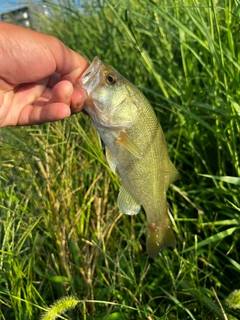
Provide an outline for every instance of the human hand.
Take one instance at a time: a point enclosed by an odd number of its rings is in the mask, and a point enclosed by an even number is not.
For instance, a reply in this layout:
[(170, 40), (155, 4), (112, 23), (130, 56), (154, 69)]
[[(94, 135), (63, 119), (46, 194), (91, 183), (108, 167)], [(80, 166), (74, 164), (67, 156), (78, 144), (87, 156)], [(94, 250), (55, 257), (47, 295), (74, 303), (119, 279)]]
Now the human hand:
[(2, 22), (0, 22), (0, 127), (9, 126), (42, 124), (42, 123), (55, 121), (63, 119), (67, 117), (72, 113), (77, 113), (82, 110), (85, 97), (85, 91), (75, 86), (88, 64), (84, 58), (64, 45), (61, 41), (54, 37), (10, 24)]

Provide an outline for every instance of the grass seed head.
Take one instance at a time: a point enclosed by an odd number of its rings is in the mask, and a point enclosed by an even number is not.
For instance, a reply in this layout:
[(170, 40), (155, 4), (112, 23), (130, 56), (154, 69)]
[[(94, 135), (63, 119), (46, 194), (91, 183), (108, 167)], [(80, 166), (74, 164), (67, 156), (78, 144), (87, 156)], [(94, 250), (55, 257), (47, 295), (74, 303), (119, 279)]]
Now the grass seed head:
[(235, 290), (230, 294), (229, 295), (226, 299), (226, 303), (229, 308), (236, 309), (240, 309), (240, 290), (238, 289), (239, 290)]

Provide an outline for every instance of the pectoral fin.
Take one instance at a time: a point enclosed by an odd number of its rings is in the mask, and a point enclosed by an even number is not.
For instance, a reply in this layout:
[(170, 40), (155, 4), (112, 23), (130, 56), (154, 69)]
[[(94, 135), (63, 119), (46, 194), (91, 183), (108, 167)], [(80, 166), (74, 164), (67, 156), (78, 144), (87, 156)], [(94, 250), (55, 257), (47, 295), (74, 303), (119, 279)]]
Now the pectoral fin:
[(138, 158), (142, 158), (143, 156), (142, 152), (140, 150), (136, 145), (128, 136), (126, 132), (121, 132), (120, 138), (115, 141), (127, 150), (132, 154)]
[(117, 201), (118, 206), (121, 212), (128, 215), (133, 215), (137, 214), (140, 210), (141, 209), (141, 205), (136, 201), (127, 189), (123, 186), (121, 186), (120, 189)]
[(106, 154), (106, 158), (109, 165), (109, 166), (114, 173), (116, 172), (116, 161), (110, 149), (106, 146), (105, 148)]

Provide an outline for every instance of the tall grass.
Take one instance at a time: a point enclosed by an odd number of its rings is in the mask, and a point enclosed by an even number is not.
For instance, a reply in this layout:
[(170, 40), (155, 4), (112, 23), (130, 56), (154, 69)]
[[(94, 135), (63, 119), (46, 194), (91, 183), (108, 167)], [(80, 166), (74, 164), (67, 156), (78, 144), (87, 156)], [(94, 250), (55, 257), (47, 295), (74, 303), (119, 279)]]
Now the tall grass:
[(224, 301), (232, 291), (240, 288), (239, 213), (240, 209), (239, 196), (240, 155), (239, 56), (240, 45), (239, 40), (240, 21), (238, 1), (189, 0), (90, 1), (85, 1), (81, 11), (74, 1), (64, 1), (56, 5), (49, 3), (52, 14), (51, 20), (43, 21), (45, 31), (61, 39), (64, 43), (90, 60), (97, 55), (104, 61), (112, 65), (144, 92), (152, 104), (165, 132), (171, 158), (180, 172), (183, 179), (169, 188), (168, 197), (174, 229), (178, 240), (176, 250), (166, 249), (155, 259), (148, 259), (145, 248), (145, 216), (143, 212), (135, 217), (123, 216), (115, 205), (120, 181), (111, 172), (107, 165), (95, 131), (86, 115), (80, 114), (58, 123), (29, 128), (6, 128), (1, 130), (1, 167), (0, 176), (1, 190), (0, 219), (1, 223), (0, 236), (1, 245), (0, 268), (0, 319), (36, 319), (57, 300), (66, 296), (75, 296), (79, 302), (75, 308), (61, 316), (66, 319), (239, 319), (239, 313)]

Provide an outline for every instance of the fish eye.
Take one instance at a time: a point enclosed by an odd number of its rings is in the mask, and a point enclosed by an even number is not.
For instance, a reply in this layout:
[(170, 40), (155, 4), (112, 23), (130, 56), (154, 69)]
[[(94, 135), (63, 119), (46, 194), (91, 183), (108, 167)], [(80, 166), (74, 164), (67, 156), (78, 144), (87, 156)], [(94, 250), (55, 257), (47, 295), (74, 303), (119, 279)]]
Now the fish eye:
[(113, 74), (109, 74), (106, 76), (106, 80), (108, 84), (112, 85), (116, 83), (117, 81), (117, 77)]

